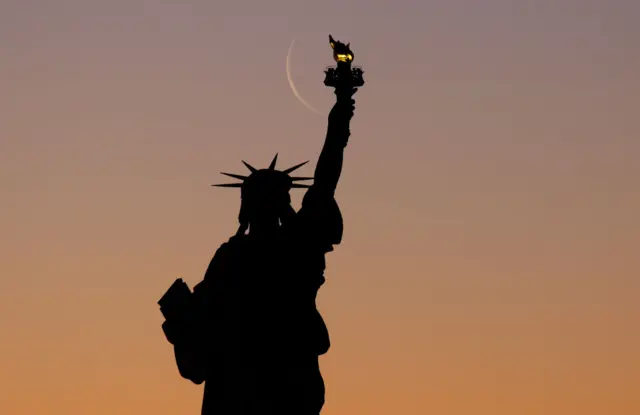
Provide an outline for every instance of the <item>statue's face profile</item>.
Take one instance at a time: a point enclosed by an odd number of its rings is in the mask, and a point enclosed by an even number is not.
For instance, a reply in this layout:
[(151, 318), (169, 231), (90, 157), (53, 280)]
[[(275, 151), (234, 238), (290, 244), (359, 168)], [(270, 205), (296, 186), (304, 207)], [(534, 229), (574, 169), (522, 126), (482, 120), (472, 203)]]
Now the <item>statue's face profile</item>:
[(278, 218), (282, 212), (283, 208), (289, 206), (291, 200), (289, 192), (291, 185), (291, 180), (288, 175), (278, 171), (270, 170), (258, 170), (242, 184), (242, 202), (249, 215), (250, 220)]

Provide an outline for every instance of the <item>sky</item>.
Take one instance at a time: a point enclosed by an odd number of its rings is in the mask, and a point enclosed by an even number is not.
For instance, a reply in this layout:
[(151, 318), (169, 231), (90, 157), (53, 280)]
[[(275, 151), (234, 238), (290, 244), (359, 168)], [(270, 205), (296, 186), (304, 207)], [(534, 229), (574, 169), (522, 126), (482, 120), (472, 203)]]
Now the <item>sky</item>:
[[(0, 413), (8, 415), (199, 414), (203, 389), (180, 377), (160, 326), (163, 319), (156, 302), (177, 277), (192, 286), (201, 280), (214, 251), (236, 231), (240, 192), (209, 187), (226, 179), (219, 172), (244, 173), (241, 160), (265, 168), (277, 152), (280, 168), (311, 160), (299, 173), (311, 175), (326, 133), (326, 120), (297, 101), (286, 80), (285, 59), (291, 40), (297, 39), (291, 62), (293, 80), (303, 98), (327, 115), (335, 96), (323, 83), (325, 67), (333, 63), (327, 35), (350, 43), (367, 82), (356, 94), (356, 109), (337, 198), (345, 220), (344, 240), (327, 258), (326, 280), (317, 301), (331, 332), (332, 348), (320, 361), (327, 388), (324, 415), (514, 415), (631, 415), (640, 413), (640, 301), (640, 218), (640, 52), (640, 3), (630, 0), (393, 0), (261, 1), (145, 0), (3, 0), (0, 11)], [(298, 208), (302, 192), (292, 195)]]

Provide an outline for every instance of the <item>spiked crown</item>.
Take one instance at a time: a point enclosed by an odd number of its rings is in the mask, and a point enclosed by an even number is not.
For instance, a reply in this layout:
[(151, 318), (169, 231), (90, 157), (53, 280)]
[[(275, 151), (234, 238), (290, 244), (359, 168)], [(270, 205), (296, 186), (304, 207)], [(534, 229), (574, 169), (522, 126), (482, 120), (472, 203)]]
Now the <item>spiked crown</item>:
[(288, 192), (291, 188), (309, 188), (311, 185), (297, 183), (295, 182), (310, 180), (314, 179), (311, 177), (292, 177), (288, 175), (309, 162), (307, 161), (303, 162), (287, 169), (280, 171), (275, 169), (278, 155), (276, 154), (268, 168), (264, 169), (257, 169), (243, 160), (243, 163), (251, 173), (249, 176), (223, 172), (220, 173), (222, 174), (242, 181), (235, 183), (216, 184), (211, 186), (220, 187), (241, 188), (243, 194), (247, 191), (260, 191), (264, 192), (277, 191), (284, 191)]

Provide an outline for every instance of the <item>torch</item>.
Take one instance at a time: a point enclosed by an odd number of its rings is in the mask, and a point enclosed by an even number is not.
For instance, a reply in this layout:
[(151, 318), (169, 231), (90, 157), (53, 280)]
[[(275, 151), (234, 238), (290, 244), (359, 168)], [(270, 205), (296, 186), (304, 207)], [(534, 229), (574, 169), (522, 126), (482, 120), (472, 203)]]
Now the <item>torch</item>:
[(325, 71), (325, 85), (336, 89), (336, 94), (340, 94), (344, 92), (350, 93), (353, 88), (364, 86), (363, 71), (361, 67), (351, 65), (354, 55), (350, 48), (350, 43), (345, 44), (339, 41), (334, 40), (329, 34), (329, 41), (333, 51), (333, 57), (337, 64), (335, 67), (327, 67)]

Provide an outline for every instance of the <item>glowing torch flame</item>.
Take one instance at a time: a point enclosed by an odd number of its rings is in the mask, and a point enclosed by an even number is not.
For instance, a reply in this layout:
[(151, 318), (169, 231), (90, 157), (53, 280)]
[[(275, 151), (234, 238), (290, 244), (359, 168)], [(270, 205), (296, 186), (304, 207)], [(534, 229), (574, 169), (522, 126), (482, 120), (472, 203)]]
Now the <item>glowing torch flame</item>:
[(350, 43), (344, 44), (338, 41), (335, 41), (331, 35), (329, 35), (330, 46), (332, 47), (334, 60), (337, 62), (347, 62), (349, 63), (353, 61), (354, 57), (353, 53), (349, 47)]

